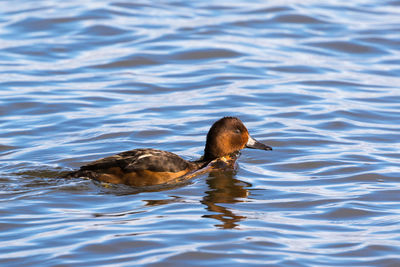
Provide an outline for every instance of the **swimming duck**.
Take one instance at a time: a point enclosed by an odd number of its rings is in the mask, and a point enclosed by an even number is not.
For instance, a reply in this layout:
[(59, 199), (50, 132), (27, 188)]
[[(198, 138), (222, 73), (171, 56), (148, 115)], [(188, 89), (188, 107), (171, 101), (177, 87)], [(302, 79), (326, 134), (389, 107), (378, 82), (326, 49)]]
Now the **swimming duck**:
[[(259, 142), (250, 136), (248, 131), (240, 119), (233, 117), (223, 117), (214, 123), (207, 134), (206, 143), (203, 156), (198, 161), (187, 161), (175, 154), (170, 152), (150, 148), (142, 149), (136, 149), (124, 152), (97, 160), (82, 166), (79, 170), (68, 173), (65, 177), (86, 177), (103, 182), (117, 184), (124, 184), (137, 187), (155, 185), (167, 183), (181, 177), (190, 177), (199, 170), (203, 170), (221, 160), (225, 161), (228, 156), (244, 148), (249, 148), (265, 150), (272, 150), (272, 148)], [(235, 161), (235, 157), (229, 159)]]

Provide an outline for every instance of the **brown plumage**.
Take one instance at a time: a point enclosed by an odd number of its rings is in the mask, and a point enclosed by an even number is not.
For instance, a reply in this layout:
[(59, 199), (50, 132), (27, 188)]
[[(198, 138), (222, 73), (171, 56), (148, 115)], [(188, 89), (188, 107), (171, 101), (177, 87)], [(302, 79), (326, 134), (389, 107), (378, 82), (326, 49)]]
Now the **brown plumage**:
[[(136, 149), (124, 152), (95, 161), (82, 166), (79, 170), (68, 173), (65, 177), (88, 177), (99, 181), (118, 184), (124, 184), (132, 186), (145, 186), (161, 184), (170, 182), (182, 176), (190, 176), (200, 169), (208, 166), (211, 162), (215, 163), (218, 159), (238, 151), (246, 147), (267, 150), (271, 150), (271, 148), (257, 141), (250, 136), (247, 129), (239, 119), (235, 117), (224, 117), (213, 124), (208, 133), (203, 157), (197, 161), (187, 161), (175, 154), (170, 152), (150, 148), (144, 149)], [(214, 164), (211, 166), (218, 166)]]

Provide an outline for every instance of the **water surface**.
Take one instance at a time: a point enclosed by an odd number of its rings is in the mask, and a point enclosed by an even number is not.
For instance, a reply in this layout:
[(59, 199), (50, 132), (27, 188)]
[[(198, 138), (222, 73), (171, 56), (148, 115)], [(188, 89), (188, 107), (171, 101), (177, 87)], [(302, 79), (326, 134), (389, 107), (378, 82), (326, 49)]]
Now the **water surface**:
[[(233, 266), (395, 266), (400, 265), (400, 126), (400, 2), (387, 0), (327, 1), (207, 1), (17, 1), (0, 2), (0, 202), (0, 264), (6, 266), (212, 266), (229, 264)], [(239, 116), (255, 138), (273, 147), (273, 151), (243, 150), (236, 170), (215, 172), (197, 177), (187, 183), (158, 190), (147, 190), (122, 186), (106, 186), (90, 180), (59, 178), (60, 174), (95, 159), (136, 148), (151, 147), (171, 151), (189, 160), (200, 158), (203, 152), (206, 133), (213, 122), (223, 116)]]

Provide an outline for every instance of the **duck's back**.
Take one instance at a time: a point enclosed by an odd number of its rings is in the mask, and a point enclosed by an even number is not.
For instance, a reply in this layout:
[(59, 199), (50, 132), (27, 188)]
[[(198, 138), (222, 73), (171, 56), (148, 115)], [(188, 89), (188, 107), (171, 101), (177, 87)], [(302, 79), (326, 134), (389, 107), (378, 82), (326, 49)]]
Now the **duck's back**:
[(69, 173), (67, 177), (86, 177), (105, 182), (121, 184), (125, 184), (133, 186), (143, 186), (159, 184), (167, 182), (172, 179), (179, 177), (195, 169), (196, 165), (185, 160), (173, 153), (165, 151), (153, 149), (135, 149), (104, 158), (87, 164), (83, 166), (77, 171)]

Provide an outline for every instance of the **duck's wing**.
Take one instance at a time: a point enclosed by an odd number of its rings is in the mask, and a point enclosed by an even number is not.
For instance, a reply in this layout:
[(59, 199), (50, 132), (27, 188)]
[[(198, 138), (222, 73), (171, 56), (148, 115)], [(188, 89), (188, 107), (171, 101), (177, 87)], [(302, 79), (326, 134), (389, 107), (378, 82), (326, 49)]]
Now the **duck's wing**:
[(146, 170), (156, 172), (178, 172), (189, 168), (189, 163), (177, 155), (173, 153), (165, 151), (153, 149), (135, 149), (133, 150), (127, 151), (91, 162), (81, 167), (80, 170), (90, 170), (94, 171), (99, 170), (105, 170), (111, 168), (118, 167), (125, 172), (132, 172), (142, 170)]
[[(110, 168), (115, 167), (121, 167), (119, 166), (126, 164), (128, 160), (129, 161), (131, 157), (127, 156), (128, 157), (123, 157), (119, 154), (118, 154), (107, 157), (91, 162), (88, 163), (80, 167), (80, 170), (101, 170)], [(134, 155), (134, 151), (132, 151), (133, 153)]]

